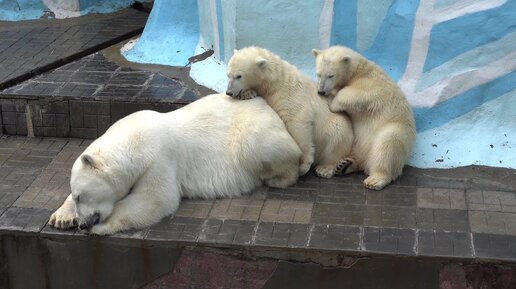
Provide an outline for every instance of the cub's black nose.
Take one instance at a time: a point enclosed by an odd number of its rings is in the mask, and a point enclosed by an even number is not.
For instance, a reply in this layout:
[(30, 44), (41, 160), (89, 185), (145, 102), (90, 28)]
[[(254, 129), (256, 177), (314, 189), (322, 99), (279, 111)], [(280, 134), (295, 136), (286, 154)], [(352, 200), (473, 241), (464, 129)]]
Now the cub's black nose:
[(225, 93), (229, 96), (233, 96), (233, 94), (229, 92), (227, 92)]
[(318, 91), (318, 93), (319, 95), (324, 96), (325, 94), (325, 92), (323, 91)]

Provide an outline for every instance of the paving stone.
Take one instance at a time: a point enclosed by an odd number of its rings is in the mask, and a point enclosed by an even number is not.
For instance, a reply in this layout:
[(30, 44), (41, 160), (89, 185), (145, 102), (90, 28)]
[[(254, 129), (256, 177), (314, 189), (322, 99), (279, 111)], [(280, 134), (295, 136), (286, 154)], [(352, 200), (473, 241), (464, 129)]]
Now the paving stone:
[(512, 261), (516, 260), (516, 236), (499, 235), (495, 234), (489, 234), (473, 233), (473, 242), (475, 249), (475, 253), (477, 257), (503, 259)]
[(203, 218), (207, 218), (213, 205), (214, 200), (187, 200), (183, 199), (178, 209), (175, 214), (176, 216), (181, 217)]
[(366, 251), (398, 254), (405, 255), (415, 255), (415, 230), (411, 229), (376, 228), (365, 227), (363, 234), (364, 234), (363, 239), (364, 248)]
[(247, 220), (255, 221), (259, 219), (261, 210), (263, 205), (264, 201), (259, 199), (243, 198), (234, 198), (232, 199), (219, 199), (215, 201), (211, 210), (210, 214), (210, 218), (224, 219)]
[(360, 205), (352, 205), (337, 203), (320, 203), (316, 202), (314, 205), (312, 215), (312, 222), (320, 224), (331, 224), (354, 225), (362, 225), (364, 222), (364, 206)]
[(404, 187), (390, 186), (381, 191), (366, 190), (365, 194), (367, 201), (367, 205), (378, 205), (398, 207), (415, 207), (417, 202), (416, 188), (412, 187)]
[(110, 80), (109, 78), (109, 83), (114, 85), (129, 86), (143, 86), (146, 82), (150, 82), (150, 78), (152, 74), (149, 72), (141, 71), (137, 71), (139, 72), (122, 72), (116, 73)]
[[(109, 84), (97, 91), (94, 96), (100, 99), (105, 100), (111, 100), (109, 99), (118, 100), (127, 100), (134, 96), (134, 97), (138, 96), (143, 89), (143, 87), (139, 86), (123, 86), (117, 85)], [(93, 93), (89, 94), (93, 96)]]
[[(78, 57), (87, 49), (92, 49), (109, 46), (123, 38), (127, 38), (141, 31), (149, 14), (130, 9), (126, 9), (122, 11), (102, 16), (92, 15), (74, 19), (59, 20), (61, 25), (54, 25), (53, 20), (47, 22), (39, 21), (37, 30), (30, 26), (20, 26), (16, 23), (4, 23), (0, 35), (3, 44), (9, 44), (8, 48), (2, 51), (2, 55), (8, 55), (12, 61), (0, 59), (4, 68), (0, 74), (0, 89), (12, 83), (16, 78), (27, 77), (36, 69), (42, 69), (59, 63), (66, 59)], [(47, 95), (51, 95), (56, 88), (51, 85), (42, 85), (38, 82), (43, 79), (38, 77), (37, 81), (23, 89), (26, 93), (33, 96), (43, 92)], [(67, 81), (66, 73), (60, 72), (49, 79), (56, 85), (61, 81)], [(6, 35), (14, 32), (10, 38), (6, 38)], [(69, 66), (64, 69), (70, 69), (75, 67)]]
[(465, 232), (470, 232), (469, 219), (468, 212), (463, 210), (434, 209), (418, 208), (417, 211), (417, 228), (428, 230), (436, 230), (451, 231), (458, 232), (458, 231)]
[(203, 219), (182, 217), (167, 217), (157, 224), (151, 226), (147, 235), (145, 239), (154, 240), (162, 240), (179, 241), (196, 242), (202, 230), (204, 221)]
[(209, 219), (203, 224), (203, 229), (199, 237), (199, 242), (214, 243), (219, 243), (237, 245), (250, 245), (253, 239), (256, 223), (253, 221)]
[(396, 228), (416, 228), (416, 209), (411, 207), (404, 207), (382, 206), (366, 206), (364, 210), (364, 225), (367, 226), (379, 227)]
[(459, 209), (466, 210), (466, 203), (465, 199), (464, 190), (450, 189), (421, 188), (417, 188), (417, 203), (418, 207), (424, 208), (447, 209)]
[(0, 230), (11, 230), (31, 232), (39, 232), (44, 227), (48, 220), (51, 214), (51, 211), (45, 209), (37, 208), (27, 208), (9, 207), (0, 217)]
[(430, 231), (422, 231), (424, 230), (418, 232), (418, 255), (433, 256), (443, 256), (466, 257), (472, 257), (473, 255), (472, 240), (471, 233), (461, 232)]
[(279, 222), (292, 223), (309, 224), (312, 212), (313, 204), (312, 202), (308, 202), (285, 200), (266, 200), (261, 211), (260, 220), (264, 222)]
[(274, 223), (270, 222), (260, 222), (256, 232), (254, 244), (264, 246), (287, 247), (301, 248), (306, 246), (310, 231), (310, 226), (305, 224)]
[(436, 177), (428, 175), (417, 175), (417, 186), (420, 187), (434, 188), (455, 189), (466, 189), (468, 186), (468, 179), (466, 178), (441, 177)]
[(299, 201), (305, 201), (312, 202), (316, 199), (317, 191), (315, 188), (307, 188), (305, 189), (290, 187), (283, 189), (273, 188), (269, 188), (267, 194), (267, 198), (270, 199), (290, 200)]
[(349, 250), (360, 250), (360, 228), (340, 225), (323, 225), (315, 224), (310, 233), (310, 238), (309, 242), (307, 246), (311, 248), (326, 249)]
[(497, 234), (516, 235), (516, 214), (512, 213), (506, 213), (486, 211), (469, 211), (469, 216), (470, 224), (472, 232), (481, 233), (490, 233)]
[(468, 190), (466, 193), (466, 198), (469, 211), (470, 210), (475, 210), (488, 211), (499, 212), (516, 213), (516, 192), (487, 191), (489, 190)]
[(363, 185), (351, 184), (344, 184), (326, 183), (321, 184), (316, 197), (316, 202), (321, 203), (336, 203), (358, 205), (365, 205), (366, 201), (366, 190)]

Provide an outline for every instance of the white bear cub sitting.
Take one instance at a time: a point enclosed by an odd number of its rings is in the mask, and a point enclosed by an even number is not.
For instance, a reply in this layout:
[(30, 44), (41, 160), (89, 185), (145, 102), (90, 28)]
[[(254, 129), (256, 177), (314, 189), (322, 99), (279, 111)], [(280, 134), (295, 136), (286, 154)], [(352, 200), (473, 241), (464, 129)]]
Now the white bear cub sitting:
[(384, 71), (381, 67), (349, 48), (340, 46), (334, 46), (322, 51), (314, 49), (313, 53), (316, 58), (316, 70), (319, 81), (318, 94), (326, 96), (331, 96), (330, 107), (331, 112), (345, 112), (350, 115), (355, 135), (352, 157), (341, 165), (344, 174), (359, 170), (363, 170), (370, 176), (364, 180), (364, 184), (367, 188), (379, 190), (401, 175), (403, 167), (410, 156), (415, 139), (415, 122), (411, 108), (400, 88)]
[(299, 146), (303, 154), (300, 161), (300, 175), (304, 175), (314, 163), (316, 174), (321, 177), (328, 178), (332, 177), (337, 169), (337, 165), (350, 154), (353, 141), (353, 133), (350, 120), (346, 115), (333, 113), (329, 110), (327, 100), (318, 95), (315, 83), (308, 77), (302, 74), (297, 68), (266, 49), (257, 47), (247, 47), (235, 52), (228, 64), (228, 74), (229, 82), (226, 94), (239, 99), (248, 99), (258, 95), (264, 98), (285, 123), (288, 130)]
[(180, 109), (167, 113), (144, 111), (134, 113), (120, 120), (110, 127), (106, 133), (92, 143), (74, 163), (71, 174), (71, 193), (60, 208), (51, 217), (49, 223), (57, 228), (65, 229), (77, 225), (83, 229), (90, 229), (91, 233), (103, 235), (129, 229), (148, 226), (175, 212), (182, 197), (197, 198), (236, 197), (252, 190), (264, 182), (273, 187), (285, 187), (297, 182), (299, 160), (301, 151), (287, 131), (283, 122), (264, 100), (259, 98), (249, 101), (234, 100), (224, 94), (207, 96)]

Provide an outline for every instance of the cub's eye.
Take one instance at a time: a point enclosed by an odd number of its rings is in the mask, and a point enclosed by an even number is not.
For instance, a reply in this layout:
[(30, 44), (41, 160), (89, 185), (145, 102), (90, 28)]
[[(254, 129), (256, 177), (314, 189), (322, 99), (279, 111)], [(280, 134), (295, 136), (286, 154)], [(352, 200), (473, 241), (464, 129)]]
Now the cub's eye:
[(242, 76), (240, 75), (238, 75), (234, 78), (239, 79), (241, 79)]
[(81, 196), (77, 195), (72, 197), (75, 202), (78, 203), (79, 203), (80, 199), (80, 197)]
[(330, 78), (330, 79), (334, 77), (334, 75), (329, 75), (328, 78)]

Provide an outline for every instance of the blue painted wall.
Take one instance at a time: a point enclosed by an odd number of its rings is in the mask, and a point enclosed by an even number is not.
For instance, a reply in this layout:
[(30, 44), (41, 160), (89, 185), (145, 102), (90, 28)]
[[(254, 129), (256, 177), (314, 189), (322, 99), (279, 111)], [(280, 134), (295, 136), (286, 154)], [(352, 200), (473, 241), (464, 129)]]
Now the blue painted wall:
[[(314, 1), (266, 0), (258, 2), (247, 0), (226, 0), (198, 1), (198, 5), (181, 6), (183, 2), (155, 0), (162, 13), (154, 12), (139, 43), (127, 56), (130, 60), (183, 66), (187, 57), (203, 51), (202, 46), (213, 47), (216, 51), (213, 57), (192, 66), (191, 76), (202, 84), (220, 91), (225, 89), (225, 63), (231, 56), (233, 49), (251, 45), (263, 46), (275, 52), (310, 75), (314, 75), (314, 62), (310, 48), (339, 44), (350, 46), (382, 66), (399, 84), (414, 108), (418, 132), (416, 147), (410, 163), (415, 166), (443, 168), (475, 164), (516, 168), (516, 0), (465, 1), (461, 0), (326, 0)], [(172, 42), (150, 41), (151, 36), (168, 38), (167, 33), (175, 38)], [(174, 55), (162, 51), (168, 47), (175, 47), (186, 53)], [(171, 18), (195, 29), (178, 28), (170, 23)], [(175, 8), (190, 16), (172, 14)], [(139, 58), (132, 57), (132, 53), (141, 53)]]
[[(75, 17), (92, 13), (109, 13), (128, 7), (134, 3), (134, 0), (63, 0), (53, 1), (53, 5), (49, 7), (41, 0), (0, 0), (0, 20), (9, 21), (31, 20), (43, 18), (54, 18), (56, 14), (60, 18)], [(70, 10), (71, 7), (76, 7), (76, 9)]]

